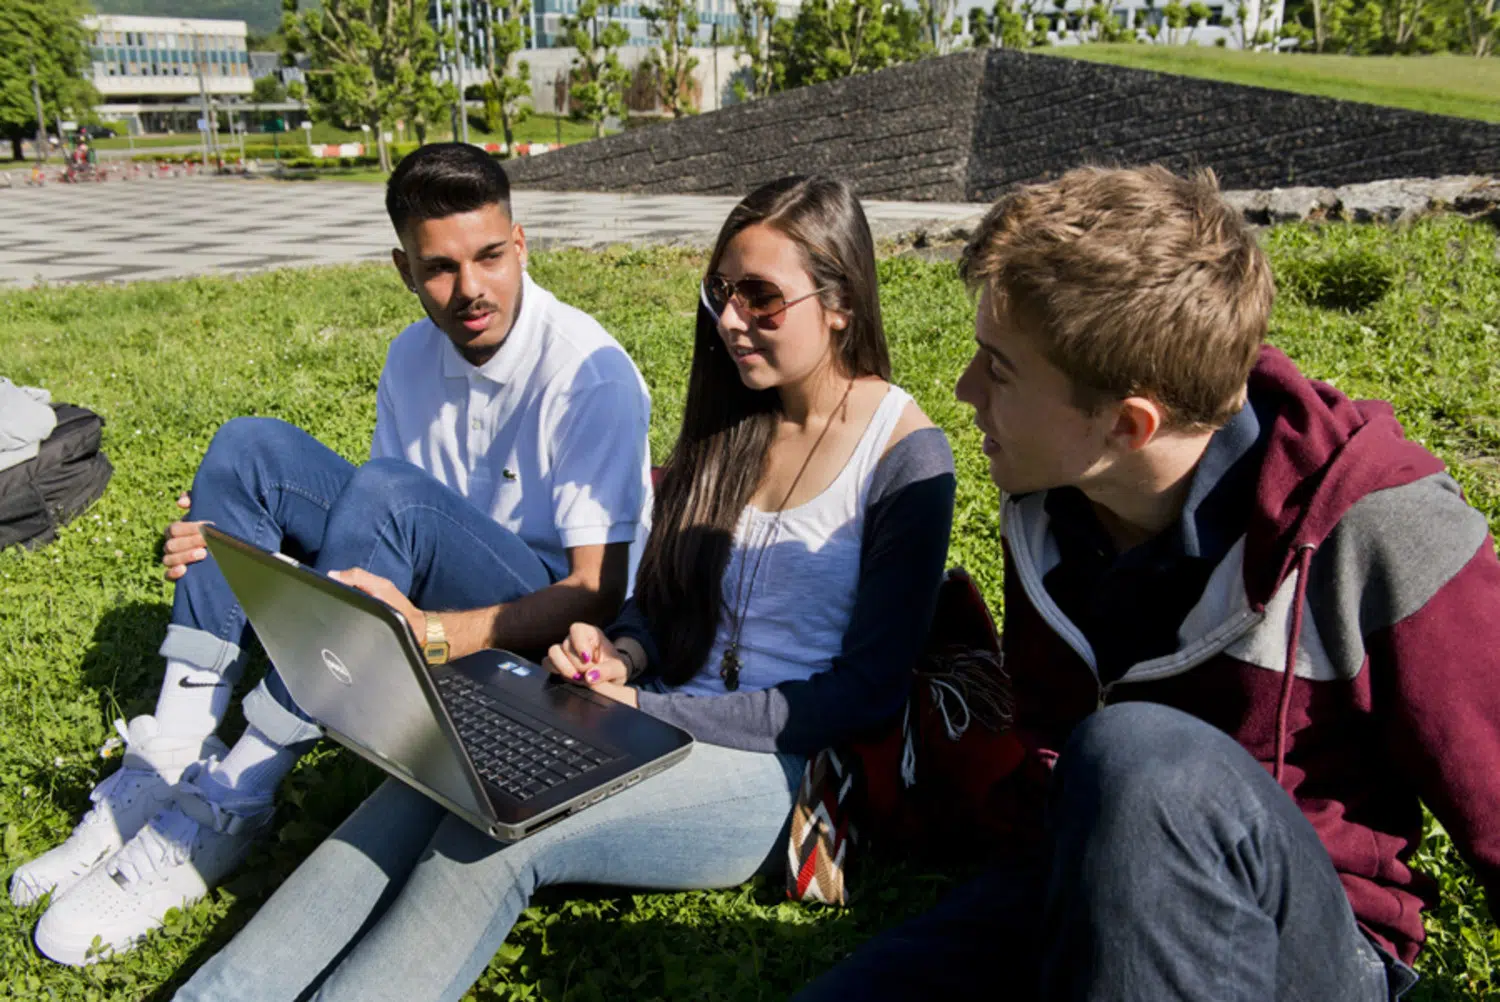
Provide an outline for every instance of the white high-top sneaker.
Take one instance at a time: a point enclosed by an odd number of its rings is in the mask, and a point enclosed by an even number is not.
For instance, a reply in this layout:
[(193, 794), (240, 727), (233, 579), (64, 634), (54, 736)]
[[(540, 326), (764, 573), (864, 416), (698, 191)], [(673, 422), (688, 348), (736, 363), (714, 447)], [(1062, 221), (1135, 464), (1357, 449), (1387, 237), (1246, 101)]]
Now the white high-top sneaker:
[[(215, 802), (197, 785), (204, 766), (189, 767), (174, 791), (174, 802), (151, 819), (126, 845), (55, 901), (38, 923), (34, 939), (40, 952), (58, 963), (81, 967), (111, 953), (124, 953), (151, 930), (161, 925), (168, 910), (191, 905), (239, 866), (275, 812), (271, 799)], [(101, 949), (91, 956), (89, 950), (97, 936)]]
[(89, 797), (94, 805), (65, 842), (17, 869), (9, 885), (10, 899), (18, 907), (29, 907), (51, 891), (55, 899), (78, 882), (130, 840), (171, 798), (173, 787), (190, 764), (226, 753), (226, 746), (213, 735), (200, 740), (160, 736), (154, 716), (145, 715), (134, 718), (127, 727), (122, 720), (114, 723), (125, 742), (122, 767), (97, 785)]

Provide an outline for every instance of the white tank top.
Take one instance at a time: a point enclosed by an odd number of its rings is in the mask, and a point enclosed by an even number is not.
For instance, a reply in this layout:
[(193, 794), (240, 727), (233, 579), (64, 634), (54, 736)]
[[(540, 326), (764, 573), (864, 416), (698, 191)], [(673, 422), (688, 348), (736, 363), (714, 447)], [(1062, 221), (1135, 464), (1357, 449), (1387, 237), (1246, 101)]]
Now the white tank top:
[[(841, 648), (853, 608), (860, 567), (865, 511), (873, 473), (910, 398), (906, 392), (892, 385), (871, 418), (853, 454), (833, 482), (814, 499), (778, 514), (747, 506), (740, 517), (722, 583), (723, 609), (709, 657), (694, 677), (674, 691), (705, 696), (727, 693), (719, 674), (721, 658), (731, 639), (730, 611), (745, 606), (747, 599), (737, 593), (745, 560), (750, 563), (742, 575), (749, 595), (739, 639), (740, 691), (762, 690), (786, 681), (806, 679), (829, 668)], [(762, 544), (767, 546), (752, 583), (750, 579)]]

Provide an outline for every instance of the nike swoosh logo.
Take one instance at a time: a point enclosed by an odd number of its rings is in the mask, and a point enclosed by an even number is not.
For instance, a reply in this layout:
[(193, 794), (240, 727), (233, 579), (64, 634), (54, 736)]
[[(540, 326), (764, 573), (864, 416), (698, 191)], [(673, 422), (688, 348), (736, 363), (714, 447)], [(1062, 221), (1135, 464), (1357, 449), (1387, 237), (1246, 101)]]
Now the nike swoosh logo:
[(179, 687), (192, 689), (197, 688), (216, 688), (226, 686), (225, 682), (211, 683), (193, 682), (184, 677), (179, 680)]

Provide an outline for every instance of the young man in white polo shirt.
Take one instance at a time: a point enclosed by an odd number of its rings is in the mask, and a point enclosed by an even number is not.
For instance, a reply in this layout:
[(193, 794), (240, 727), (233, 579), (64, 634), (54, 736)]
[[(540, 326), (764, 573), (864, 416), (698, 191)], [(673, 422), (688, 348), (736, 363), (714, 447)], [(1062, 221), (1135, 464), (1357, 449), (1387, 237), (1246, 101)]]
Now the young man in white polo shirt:
[(127, 738), (124, 766), (93, 791), (94, 808), (64, 844), (17, 870), (11, 899), (21, 906), (54, 894), (35, 936), (40, 951), (61, 963), (84, 964), (94, 937), (121, 951), (160, 922), (167, 909), (195, 900), (236, 867), (272, 816), (274, 789), (320, 734), (272, 671), (244, 701), (247, 731), (231, 751), (214, 737), (242, 666), (245, 617), (204, 547), (199, 527), (205, 521), (268, 549), (286, 551), (404, 608), (471, 610), (412, 619), (419, 641), (447, 641), (454, 656), (488, 646), (540, 651), (578, 621), (608, 622), (624, 599), (649, 516), (648, 393), (628, 354), (591, 317), (561, 303), (527, 276), (525, 232), (511, 219), (508, 182), (501, 165), (471, 145), (440, 144), (421, 148), (402, 161), (387, 185), (387, 207), (402, 247), (392, 252), (396, 268), (429, 315), (394, 339), (380, 380), (371, 461), (358, 469), (299, 429), (271, 419), (240, 418), (221, 427), (195, 477), (187, 519), (168, 527), (164, 561), (178, 591), (162, 652), (168, 669), (155, 714), (118, 725)]

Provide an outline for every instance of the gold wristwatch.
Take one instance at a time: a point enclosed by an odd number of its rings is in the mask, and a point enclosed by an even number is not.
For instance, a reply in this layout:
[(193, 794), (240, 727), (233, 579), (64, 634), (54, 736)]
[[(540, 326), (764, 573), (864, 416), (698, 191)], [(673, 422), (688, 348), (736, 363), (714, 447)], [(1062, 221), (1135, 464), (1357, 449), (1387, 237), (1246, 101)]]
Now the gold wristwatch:
[(449, 660), (450, 648), (441, 619), (437, 614), (428, 611), (425, 615), (426, 623), (426, 634), (423, 651), (426, 662), (431, 666), (444, 664)]

